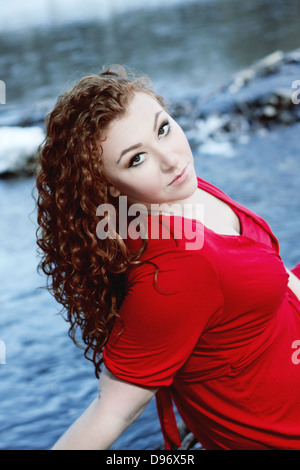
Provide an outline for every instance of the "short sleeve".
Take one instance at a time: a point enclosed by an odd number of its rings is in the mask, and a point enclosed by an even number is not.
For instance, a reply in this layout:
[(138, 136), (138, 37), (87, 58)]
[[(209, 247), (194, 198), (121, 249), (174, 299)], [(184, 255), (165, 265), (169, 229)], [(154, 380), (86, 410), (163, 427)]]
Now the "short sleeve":
[(116, 322), (103, 352), (103, 358), (106, 366), (113, 374), (122, 379), (141, 386), (153, 388), (171, 385), (176, 374), (188, 359), (196, 345), (201, 335), (222, 309), (223, 301), (218, 275), (211, 263), (202, 256), (200, 252), (182, 251), (178, 250), (162, 254), (136, 268), (130, 278), (129, 289), (119, 312), (120, 317)]

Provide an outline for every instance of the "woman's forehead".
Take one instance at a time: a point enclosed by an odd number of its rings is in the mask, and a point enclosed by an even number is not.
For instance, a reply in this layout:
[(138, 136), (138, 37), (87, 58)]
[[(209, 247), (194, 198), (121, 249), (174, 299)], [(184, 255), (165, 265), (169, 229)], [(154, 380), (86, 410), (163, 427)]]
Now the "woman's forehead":
[(114, 138), (118, 135), (124, 134), (125, 138), (128, 132), (135, 132), (140, 126), (149, 126), (150, 123), (152, 130), (156, 127), (158, 115), (164, 110), (159, 102), (155, 98), (144, 92), (135, 93), (126, 110), (125, 114), (115, 119), (109, 124), (106, 135), (106, 139)]
[(130, 101), (124, 117), (133, 117), (136, 115), (143, 115), (146, 117), (151, 115), (155, 110), (162, 109), (161, 105), (155, 98), (155, 97), (145, 92), (136, 92)]

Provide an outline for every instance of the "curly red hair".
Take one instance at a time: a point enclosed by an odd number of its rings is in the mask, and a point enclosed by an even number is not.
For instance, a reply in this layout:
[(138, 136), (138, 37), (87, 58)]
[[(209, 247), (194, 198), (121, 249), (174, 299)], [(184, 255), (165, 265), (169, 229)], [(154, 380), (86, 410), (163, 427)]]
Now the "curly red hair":
[(146, 239), (138, 253), (130, 253), (121, 237), (100, 240), (96, 234), (97, 219), (96, 214), (97, 207), (104, 203), (114, 203), (108, 192), (108, 182), (103, 171), (101, 159), (102, 150), (101, 143), (105, 138), (105, 132), (111, 121), (124, 115), (135, 91), (142, 91), (150, 94), (165, 107), (164, 99), (152, 91), (147, 78), (130, 76), (122, 66), (116, 66), (101, 73), (84, 77), (73, 89), (60, 96), (53, 110), (46, 118), (46, 137), (40, 148), (36, 173), (37, 205), (37, 218), (38, 222), (37, 243), (41, 253), (41, 260), (37, 268), (47, 274), (47, 287), (66, 313), (66, 319), (70, 324), (69, 335), (77, 346), (82, 346), (75, 337), (79, 326), (84, 345), (85, 357), (94, 363), (96, 376), (99, 377), (103, 348), (106, 342), (126, 292), (126, 271), (133, 263), (137, 263), (147, 243)]

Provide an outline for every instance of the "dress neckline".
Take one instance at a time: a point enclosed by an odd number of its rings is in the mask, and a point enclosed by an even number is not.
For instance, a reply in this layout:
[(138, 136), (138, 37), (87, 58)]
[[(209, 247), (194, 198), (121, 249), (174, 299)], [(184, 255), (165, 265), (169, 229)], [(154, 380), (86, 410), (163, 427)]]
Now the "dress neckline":
[(212, 233), (217, 236), (229, 238), (239, 238), (244, 237), (244, 227), (242, 218), (240, 213), (238, 209), (234, 204), (230, 204), (229, 199), (225, 194), (220, 191), (211, 191), (211, 189), (214, 189), (214, 186), (198, 177), (197, 178), (198, 184), (198, 188), (199, 188), (219, 200), (225, 203), (234, 213), (238, 219), (240, 229), (240, 233), (234, 234), (226, 234), (220, 233), (208, 227), (203, 223), (197, 219), (194, 219), (196, 222), (201, 224), (204, 228), (206, 230)]
[[(202, 222), (198, 219), (192, 217), (188, 217), (184, 215), (174, 214), (164, 214), (164, 215), (174, 219), (178, 217), (178, 218), (192, 221), (202, 226), (204, 230), (209, 232), (218, 237), (231, 238), (239, 239), (245, 237), (244, 232), (244, 226), (240, 211), (238, 209), (235, 205), (234, 202), (230, 203), (230, 198), (226, 194), (219, 190), (211, 184), (202, 179), (197, 177), (198, 184), (198, 188), (225, 203), (234, 213), (238, 219), (240, 229), (240, 233), (235, 234), (224, 234), (217, 232), (212, 229), (208, 227)], [(158, 214), (147, 215), (149, 218), (159, 216)]]

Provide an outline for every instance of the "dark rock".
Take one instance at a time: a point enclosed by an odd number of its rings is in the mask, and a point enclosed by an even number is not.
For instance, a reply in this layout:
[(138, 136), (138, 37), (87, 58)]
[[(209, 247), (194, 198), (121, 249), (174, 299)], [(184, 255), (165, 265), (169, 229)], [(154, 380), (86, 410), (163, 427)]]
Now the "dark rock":
[[(181, 447), (172, 450), (204, 450), (204, 449), (197, 439), (195, 437), (189, 430), (186, 426), (183, 421), (179, 421), (177, 424), (178, 429), (181, 441)], [(157, 450), (165, 450), (165, 447), (163, 443), (157, 447)]]
[(222, 115), (226, 113), (238, 113), (245, 114), (247, 118), (251, 118), (253, 110), (268, 104), (275, 107), (276, 113), (272, 110), (274, 116), (284, 109), (288, 108), (292, 111), (295, 106), (292, 101), (292, 82), (300, 78), (300, 49), (291, 53), (285, 55), (280, 50), (274, 53), (258, 62), (249, 68), (241, 71), (234, 75), (231, 80), (199, 98), (193, 113), (197, 118), (204, 118), (212, 114), (212, 113)]

